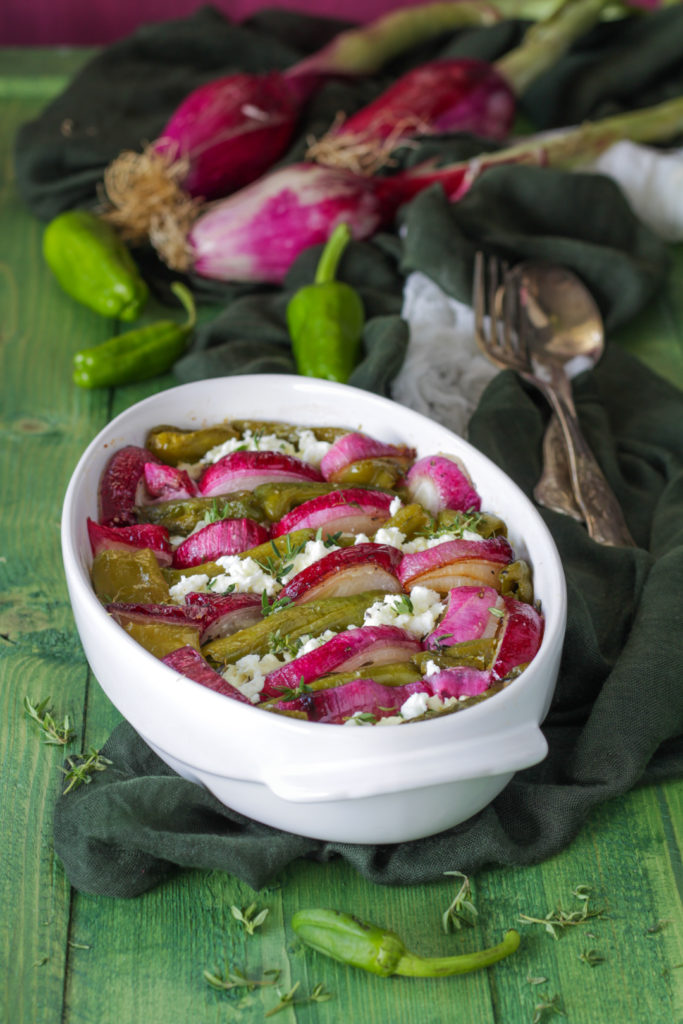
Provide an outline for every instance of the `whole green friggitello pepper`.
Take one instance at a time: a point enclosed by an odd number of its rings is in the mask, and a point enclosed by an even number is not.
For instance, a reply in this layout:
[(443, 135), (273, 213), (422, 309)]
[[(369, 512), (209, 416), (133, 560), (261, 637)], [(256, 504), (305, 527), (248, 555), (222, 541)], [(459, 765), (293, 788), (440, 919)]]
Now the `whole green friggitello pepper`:
[(321, 255), (313, 283), (298, 290), (289, 301), (286, 312), (287, 323), (297, 370), (300, 374), (340, 382), (347, 381), (357, 362), (365, 316), (362, 301), (352, 286), (334, 279), (340, 259), (351, 237), (348, 226), (340, 223), (329, 238)]
[(60, 214), (47, 225), (43, 238), (43, 256), (63, 290), (79, 302), (105, 317), (116, 317), (128, 322), (136, 319), (147, 301), (148, 289), (127, 247), (112, 226), (94, 214), (84, 210), (71, 210)]
[(320, 952), (342, 962), (382, 976), (399, 975), (418, 977), (441, 977), (465, 973), (489, 966), (514, 952), (519, 947), (520, 937), (516, 930), (508, 931), (499, 945), (479, 951), (455, 956), (424, 958), (409, 952), (398, 935), (343, 912), (329, 909), (307, 909), (297, 912), (292, 919), (292, 928), (303, 942)]
[(77, 352), (74, 358), (74, 383), (85, 388), (110, 387), (144, 380), (166, 372), (183, 353), (196, 321), (194, 301), (191, 294), (185, 286), (177, 282), (170, 286), (187, 311), (187, 321), (182, 325), (168, 319), (128, 331), (91, 348)]

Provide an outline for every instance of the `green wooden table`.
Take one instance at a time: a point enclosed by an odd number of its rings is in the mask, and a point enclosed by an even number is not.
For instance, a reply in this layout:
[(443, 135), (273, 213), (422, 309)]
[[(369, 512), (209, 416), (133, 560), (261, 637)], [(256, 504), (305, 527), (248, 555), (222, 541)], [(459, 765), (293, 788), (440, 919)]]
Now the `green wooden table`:
[[(363, 880), (342, 863), (296, 863), (258, 895), (226, 873), (187, 873), (140, 898), (121, 902), (73, 892), (53, 851), (51, 824), (64, 750), (46, 745), (23, 711), (24, 697), (50, 700), (59, 716), (70, 714), (78, 736), (65, 753), (101, 746), (120, 718), (87, 669), (70, 611), (59, 552), (60, 508), (68, 478), (83, 448), (114, 414), (172, 381), (171, 377), (110, 393), (78, 391), (69, 380), (72, 353), (109, 336), (110, 326), (63, 295), (41, 261), (41, 227), (22, 206), (12, 182), (11, 145), (18, 124), (34, 115), (65, 83), (87, 54), (67, 51), (0, 51), (0, 349), (2, 390), (0, 464), (0, 650), (2, 670), (0, 696), (0, 1021), (4, 1024), (198, 1024), (261, 1021), (279, 999), (276, 988), (220, 992), (208, 986), (202, 972), (229, 963), (255, 978), (279, 969), (281, 993), (298, 984), (295, 1005), (280, 1011), (281, 1023), (438, 1024), (531, 1024), (532, 1020), (562, 1020), (552, 1009), (562, 1010), (571, 1024), (672, 1024), (683, 1021), (683, 782), (640, 789), (594, 813), (570, 849), (539, 867), (484, 871), (473, 880), (478, 926), (445, 936), (440, 919), (456, 890), (452, 879), (428, 886), (381, 888)], [(454, 953), (497, 942), (508, 927), (518, 925), (524, 942), (515, 956), (484, 973), (443, 980), (380, 979), (304, 951), (288, 926), (294, 910), (307, 905), (337, 906), (396, 929), (421, 953)], [(619, 339), (683, 387), (683, 329), (681, 299), (673, 285)], [(571, 892), (579, 886), (591, 887), (590, 909), (605, 911), (580, 925), (563, 929), (557, 942), (541, 925), (517, 924), (520, 913), (541, 918), (558, 905), (575, 912), (583, 905)], [(270, 914), (253, 937), (232, 917), (231, 906), (245, 907), (254, 900)], [(302, 1002), (319, 982), (332, 997), (324, 1003)], [(683, 259), (677, 252), (671, 282), (682, 279)]]

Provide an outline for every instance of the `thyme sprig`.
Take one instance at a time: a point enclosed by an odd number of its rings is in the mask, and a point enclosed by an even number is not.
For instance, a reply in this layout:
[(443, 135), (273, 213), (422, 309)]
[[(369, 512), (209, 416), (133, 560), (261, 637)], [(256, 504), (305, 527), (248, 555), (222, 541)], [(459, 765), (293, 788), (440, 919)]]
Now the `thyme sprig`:
[(261, 595), (261, 611), (263, 616), (266, 617), (290, 605), (294, 600), (288, 596), (276, 599), (271, 604), (266, 591), (264, 588)]
[(265, 908), (258, 910), (256, 903), (252, 903), (245, 908), (240, 908), (233, 904), (230, 909), (233, 917), (241, 923), (245, 929), (248, 935), (253, 935), (256, 929), (264, 923), (269, 913), (269, 909)]
[(414, 614), (414, 607), (410, 598), (406, 594), (402, 594), (393, 601), (392, 606), (394, 611), (398, 614), (406, 614), (410, 615)]
[(461, 880), (461, 884), (454, 898), (442, 916), (442, 928), (447, 935), (452, 927), (456, 930), (460, 929), (463, 923), (469, 926), (473, 926), (478, 916), (478, 912), (473, 902), (469, 877), (459, 871), (445, 871), (445, 875), (452, 876)]
[(70, 742), (75, 736), (75, 732), (71, 727), (71, 721), (69, 715), (65, 715), (61, 723), (57, 722), (53, 716), (50, 706), (51, 696), (35, 704), (30, 698), (26, 695), (23, 702), (24, 710), (28, 717), (39, 727), (43, 734), (43, 740), (46, 744), (63, 746)]
[(572, 891), (572, 895), (582, 902), (581, 908), (573, 911), (567, 911), (560, 905), (541, 918), (523, 914), (519, 914), (519, 921), (524, 924), (536, 924), (543, 925), (546, 931), (555, 939), (559, 938), (558, 930), (580, 925), (593, 918), (599, 918), (604, 916), (606, 912), (604, 908), (594, 909), (589, 907), (591, 888), (585, 885), (579, 885)]
[(105, 757), (92, 746), (87, 753), (66, 758), (67, 768), (61, 768), (68, 783), (62, 794), (65, 795), (82, 784), (89, 784), (92, 780), (93, 773), (103, 771), (112, 764), (112, 761)]
[(226, 960), (223, 972), (204, 970), (203, 977), (210, 986), (216, 990), (227, 991), (237, 988), (246, 988), (249, 992), (259, 987), (272, 987), (279, 981), (280, 969), (269, 969), (264, 972), (264, 977), (260, 979), (248, 978), (241, 970), (232, 967)]
[(327, 1001), (332, 998), (332, 994), (325, 991), (322, 984), (317, 984), (308, 996), (301, 998), (294, 998), (301, 983), (297, 981), (289, 991), (281, 995), (278, 1003), (267, 1012), (265, 1013), (265, 1017), (271, 1017), (288, 1007), (295, 1004), (300, 1005), (313, 1002), (322, 1002)]

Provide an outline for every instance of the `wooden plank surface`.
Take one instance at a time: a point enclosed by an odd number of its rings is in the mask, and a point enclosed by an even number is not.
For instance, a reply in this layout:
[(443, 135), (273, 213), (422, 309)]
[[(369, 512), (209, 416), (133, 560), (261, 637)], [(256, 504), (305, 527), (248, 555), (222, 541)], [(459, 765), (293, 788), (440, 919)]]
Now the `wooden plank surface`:
[[(302, 998), (321, 982), (331, 1000), (286, 1008), (276, 1018), (284, 1024), (335, 1024), (346, 1020), (368, 1024), (531, 1024), (532, 1020), (563, 1020), (543, 1003), (562, 1009), (571, 1024), (680, 1024), (683, 1020), (683, 813), (683, 785), (678, 782), (640, 789), (595, 811), (571, 847), (545, 864), (527, 868), (483, 870), (472, 882), (480, 920), (476, 927), (445, 936), (439, 920), (455, 892), (453, 880), (417, 887), (378, 887), (362, 879), (345, 863), (294, 863), (258, 895), (227, 873), (188, 872), (139, 899), (121, 902), (72, 892), (51, 845), (52, 806), (62, 784), (59, 768), (64, 751), (46, 745), (21, 708), (25, 694), (35, 701), (51, 696), (57, 715), (70, 714), (77, 734), (67, 753), (102, 744), (119, 717), (89, 673), (72, 620), (59, 557), (59, 514), (66, 483), (81, 451), (112, 414), (172, 379), (123, 389), (116, 394), (79, 392), (70, 382), (70, 357), (76, 349), (107, 337), (111, 327), (61, 293), (43, 265), (40, 250), (41, 229), (18, 201), (11, 175), (11, 142), (17, 126), (35, 113), (83, 57), (26, 53), (3, 68), (0, 132), (0, 380), (0, 504), (2, 523), (0, 554), (0, 965), (0, 1023), (7, 1024), (200, 1024), (261, 1021), (279, 999), (275, 988), (220, 993), (207, 986), (201, 972), (230, 963), (255, 978), (278, 968), (283, 993), (298, 982)], [(396, 929), (418, 953), (445, 954), (497, 942), (508, 927), (518, 926), (524, 938), (518, 954), (488, 971), (449, 980), (381, 979), (352, 970), (302, 948), (289, 927), (298, 907), (333, 905)], [(681, 370), (681, 301), (673, 284), (640, 326), (631, 325), (623, 338), (655, 367), (675, 377)], [(569, 911), (581, 906), (571, 892), (581, 885), (591, 886), (591, 907), (605, 912), (580, 926), (566, 929), (556, 942), (541, 926), (520, 924), (519, 914), (542, 917), (559, 903)], [(270, 912), (262, 928), (249, 937), (229, 909), (255, 901)], [(579, 957), (592, 949), (604, 960), (592, 967)], [(29, 72), (40, 66), (42, 85)]]

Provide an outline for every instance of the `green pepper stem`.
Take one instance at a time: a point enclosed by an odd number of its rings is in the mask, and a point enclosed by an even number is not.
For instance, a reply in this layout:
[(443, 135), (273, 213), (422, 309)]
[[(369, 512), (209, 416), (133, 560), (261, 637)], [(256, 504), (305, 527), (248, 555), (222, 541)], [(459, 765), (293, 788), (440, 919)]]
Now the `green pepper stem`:
[(531, 26), (525, 34), (522, 43), (499, 59), (494, 66), (510, 85), (517, 96), (521, 95), (532, 81), (553, 65), (575, 39), (582, 35), (598, 21), (609, 0), (566, 0), (550, 17)]
[(520, 934), (515, 930), (509, 930), (499, 945), (472, 953), (448, 957), (423, 958), (406, 951), (394, 969), (395, 974), (414, 977), (439, 977), (466, 973), (489, 966), (515, 952), (520, 944)]
[(172, 292), (178, 298), (187, 314), (187, 320), (184, 326), (188, 331), (194, 328), (196, 321), (196, 308), (192, 294), (187, 287), (180, 282), (173, 282), (170, 287)]
[(351, 239), (350, 229), (347, 224), (341, 223), (333, 231), (325, 245), (318, 264), (313, 284), (326, 284), (335, 280), (338, 265), (344, 250)]

